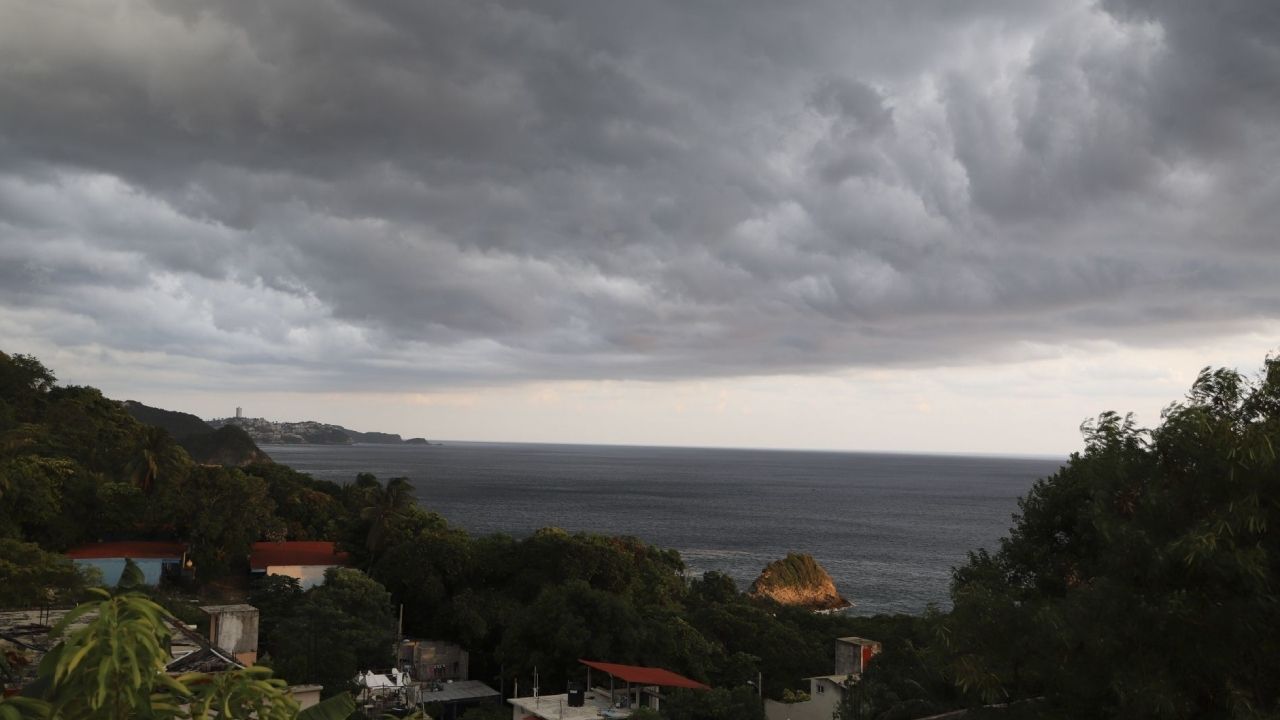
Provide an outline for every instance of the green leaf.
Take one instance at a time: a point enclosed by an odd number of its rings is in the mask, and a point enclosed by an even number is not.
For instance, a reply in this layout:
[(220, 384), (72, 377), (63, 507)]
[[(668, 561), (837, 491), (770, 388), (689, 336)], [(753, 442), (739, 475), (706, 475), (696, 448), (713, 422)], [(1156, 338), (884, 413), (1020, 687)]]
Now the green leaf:
[(345, 720), (355, 711), (355, 701), (349, 693), (340, 693), (298, 713), (297, 720)]

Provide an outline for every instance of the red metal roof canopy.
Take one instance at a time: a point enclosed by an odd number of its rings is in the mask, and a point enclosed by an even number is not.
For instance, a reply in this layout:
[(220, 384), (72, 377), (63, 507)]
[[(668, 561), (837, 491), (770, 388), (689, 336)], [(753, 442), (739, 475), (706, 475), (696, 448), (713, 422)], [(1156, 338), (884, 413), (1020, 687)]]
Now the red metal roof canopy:
[(584, 660), (579, 659), (581, 663), (587, 666), (604, 672), (627, 682), (645, 685), (655, 685), (659, 686), (709, 690), (709, 686), (664, 669)]
[(250, 556), (250, 568), (255, 571), (266, 570), (268, 566), (315, 565), (346, 565), (348, 558), (348, 553), (336, 551), (335, 543), (324, 541), (290, 541), (288, 542), (259, 542), (253, 544)]
[(142, 559), (181, 559), (188, 547), (182, 543), (159, 541), (118, 541), (116, 542), (104, 542), (84, 545), (68, 550), (66, 556), (76, 559), (100, 559), (119, 558)]

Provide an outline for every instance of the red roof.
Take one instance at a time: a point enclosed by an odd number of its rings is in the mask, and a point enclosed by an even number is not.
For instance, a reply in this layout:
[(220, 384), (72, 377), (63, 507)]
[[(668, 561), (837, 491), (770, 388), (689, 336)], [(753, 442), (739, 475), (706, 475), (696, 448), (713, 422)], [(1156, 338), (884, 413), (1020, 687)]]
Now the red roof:
[(77, 559), (102, 559), (119, 558), (142, 559), (181, 559), (187, 548), (186, 544), (160, 541), (120, 541), (118, 542), (103, 542), (80, 546), (67, 551), (65, 555)]
[(255, 571), (265, 570), (270, 566), (319, 565), (345, 565), (348, 559), (348, 553), (336, 551), (335, 543), (323, 541), (291, 541), (289, 542), (262, 542), (254, 543), (250, 556), (250, 568)]
[(645, 685), (655, 685), (665, 687), (675, 687), (708, 690), (709, 686), (664, 669), (583, 660), (579, 660), (582, 664), (601, 671), (627, 682)]

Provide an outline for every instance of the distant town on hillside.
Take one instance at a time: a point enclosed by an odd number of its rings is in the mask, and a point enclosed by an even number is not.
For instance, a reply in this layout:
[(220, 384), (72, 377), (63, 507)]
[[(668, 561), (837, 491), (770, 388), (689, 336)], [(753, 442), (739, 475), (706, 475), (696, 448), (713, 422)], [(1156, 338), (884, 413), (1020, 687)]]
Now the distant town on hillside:
[(405, 444), (426, 445), (430, 443), (424, 438), (418, 437), (405, 439), (401, 435), (393, 433), (355, 431), (342, 426), (314, 421), (278, 422), (260, 418), (243, 417), (241, 408), (237, 408), (237, 416), (207, 420), (208, 425), (216, 429), (233, 424), (244, 430), (257, 444), (300, 444), (345, 445), (357, 443), (384, 444)]

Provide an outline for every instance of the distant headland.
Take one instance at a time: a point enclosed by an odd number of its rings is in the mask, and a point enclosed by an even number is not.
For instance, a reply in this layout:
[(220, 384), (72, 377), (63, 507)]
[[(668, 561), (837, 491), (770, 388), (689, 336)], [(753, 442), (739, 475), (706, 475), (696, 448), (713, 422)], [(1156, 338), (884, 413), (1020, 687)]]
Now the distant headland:
[(342, 426), (314, 421), (279, 422), (258, 418), (236, 416), (225, 418), (207, 420), (208, 425), (215, 429), (227, 426), (236, 426), (245, 431), (257, 444), (269, 444), (349, 445), (359, 443), (400, 445), (398, 444), (427, 445), (431, 444), (424, 438), (418, 437), (405, 439), (400, 434), (377, 432), (362, 432), (349, 429)]
[(353, 431), (341, 426), (310, 421), (300, 422), (274, 422), (259, 418), (236, 417), (206, 421), (192, 414), (153, 407), (131, 400), (121, 403), (124, 410), (139, 422), (164, 429), (200, 464), (243, 466), (256, 463), (269, 463), (273, 460), (256, 444), (350, 445), (360, 443), (391, 445), (431, 445), (425, 438), (403, 439), (399, 434)]

